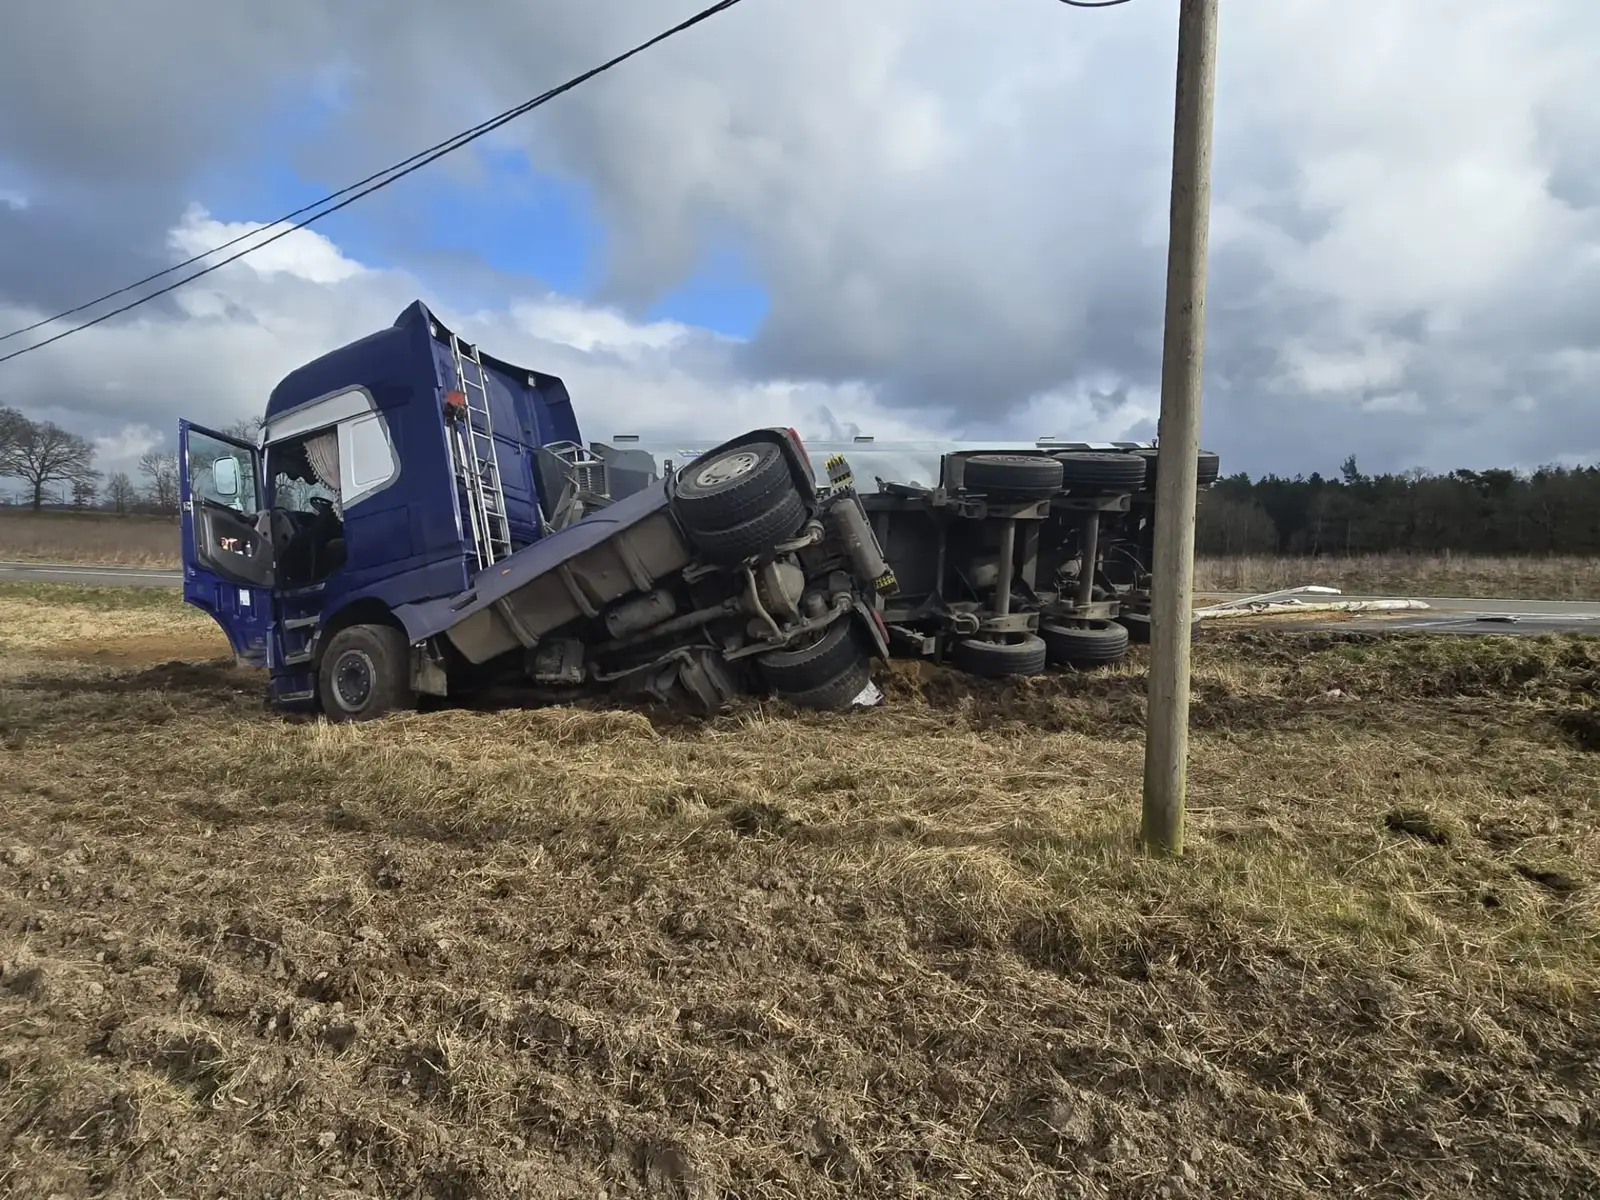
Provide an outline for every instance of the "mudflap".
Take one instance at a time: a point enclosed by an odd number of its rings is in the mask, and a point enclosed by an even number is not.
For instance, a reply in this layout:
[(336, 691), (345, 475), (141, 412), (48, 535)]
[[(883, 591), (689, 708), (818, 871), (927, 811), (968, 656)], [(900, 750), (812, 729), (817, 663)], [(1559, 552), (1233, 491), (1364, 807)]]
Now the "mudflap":
[(853, 606), (852, 616), (868, 639), (874, 655), (882, 661), (888, 662), (891, 658), (888, 629), (881, 615), (864, 601), (857, 599)]
[(411, 645), (411, 685), (421, 696), (446, 697), (449, 693), (448, 676), (442, 655), (432, 640)]
[[(891, 658), (888, 629), (880, 613), (859, 598), (854, 603), (850, 619), (854, 620), (865, 634), (874, 656), (886, 664)], [(869, 678), (865, 687), (853, 700), (853, 706), (859, 708), (874, 708), (883, 702), (884, 695), (877, 683)]]

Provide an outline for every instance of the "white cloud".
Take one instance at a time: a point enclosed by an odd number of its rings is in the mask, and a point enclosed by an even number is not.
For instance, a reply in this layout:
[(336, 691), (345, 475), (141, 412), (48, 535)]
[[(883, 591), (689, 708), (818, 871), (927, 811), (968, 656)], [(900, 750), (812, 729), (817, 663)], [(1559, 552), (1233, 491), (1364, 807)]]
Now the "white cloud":
[[(223, 222), (213, 219), (200, 204), (191, 205), (168, 235), (168, 245), (186, 259), (238, 240), (238, 244), (196, 266), (195, 270), (247, 251), (240, 264), (263, 278), (283, 274), (320, 284), (340, 283), (365, 269), (345, 256), (327, 239), (313, 229), (288, 230), (288, 225), (269, 229), (264, 222)], [(177, 294), (185, 301), (198, 293), (185, 289)]]
[[(450, 326), (497, 356), (564, 377), (588, 438), (603, 439), (622, 432), (655, 438), (720, 438), (760, 424), (794, 425), (811, 438), (867, 431), (881, 438), (940, 436), (945, 430), (883, 406), (869, 387), (774, 379), (749, 381), (735, 370), (732, 339), (677, 322), (632, 322), (616, 310), (546, 295), (515, 299), (503, 310), (456, 311), (407, 272), (367, 268), (321, 235), (304, 231), (261, 253), (221, 269), (178, 291), (175, 313), (146, 306), (127, 322), (95, 327), (8, 364), (14, 395), (79, 396), (57, 419), (92, 435), (104, 469), (128, 469), (148, 448), (171, 443), (179, 416), (217, 427), (261, 412), (272, 386), (292, 369), (330, 349), (389, 325), (402, 308), (421, 295)], [(188, 256), (258, 225), (219, 223), (192, 207), (170, 233), (172, 252)], [(42, 313), (0, 307), (0, 318), (9, 328), (38, 319)]]
[(1354, 346), (1333, 350), (1315, 348), (1297, 340), (1285, 346), (1282, 356), (1285, 382), (1294, 389), (1308, 394), (1359, 395), (1375, 389), (1393, 388), (1403, 380), (1408, 364), (1409, 348), (1396, 340), (1367, 335)]
[(1363, 401), (1360, 407), (1364, 411), (1374, 413), (1398, 413), (1412, 415), (1421, 415), (1426, 407), (1421, 397), (1415, 391), (1405, 391), (1374, 395)]
[(162, 447), (168, 439), (159, 431), (145, 424), (128, 424), (115, 431), (97, 435), (92, 439), (97, 467), (107, 475), (119, 471), (134, 474), (139, 458), (149, 451)]
[(678, 322), (659, 321), (642, 324), (634, 322), (615, 309), (578, 305), (549, 294), (543, 300), (514, 303), (510, 313), (517, 326), (532, 337), (586, 353), (600, 351), (635, 357), (643, 352), (668, 350), (694, 336), (695, 331)]

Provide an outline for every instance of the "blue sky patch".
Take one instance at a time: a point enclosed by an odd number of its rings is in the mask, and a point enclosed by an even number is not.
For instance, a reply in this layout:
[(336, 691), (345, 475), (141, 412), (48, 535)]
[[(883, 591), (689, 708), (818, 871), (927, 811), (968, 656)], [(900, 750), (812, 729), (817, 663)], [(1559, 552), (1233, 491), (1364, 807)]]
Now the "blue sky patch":
[(755, 276), (744, 257), (731, 250), (716, 250), (707, 255), (699, 270), (647, 311), (646, 318), (654, 320), (673, 320), (710, 329), (732, 337), (747, 339), (754, 335), (767, 311), (768, 293)]
[[(456, 153), (476, 158), (469, 180), (440, 160), (320, 221), (312, 227), (367, 266), (409, 268), (460, 303), (503, 303), (518, 291), (551, 291), (577, 299), (592, 299), (600, 283), (608, 237), (585, 182), (537, 171), (519, 150), (476, 146)], [(220, 221), (270, 220), (357, 181), (357, 167), (347, 179), (308, 179), (294, 168), (295, 148), (319, 136), (342, 101), (337, 87), (286, 90), (255, 137), (240, 140), (252, 153), (213, 165), (192, 181), (192, 197)], [(635, 319), (674, 320), (742, 338), (751, 337), (765, 314), (768, 296), (744, 256), (729, 248), (711, 250), (690, 277)]]

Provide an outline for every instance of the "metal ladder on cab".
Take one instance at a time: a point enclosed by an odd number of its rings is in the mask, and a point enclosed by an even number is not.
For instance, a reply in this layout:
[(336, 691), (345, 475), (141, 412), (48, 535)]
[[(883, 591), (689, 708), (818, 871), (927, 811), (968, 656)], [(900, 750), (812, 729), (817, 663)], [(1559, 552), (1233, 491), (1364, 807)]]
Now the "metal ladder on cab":
[(512, 554), (512, 545), (501, 474), (493, 430), (487, 375), (476, 346), (464, 344), (455, 334), (449, 337), (462, 403), (455, 411), (447, 413), (452, 456), (457, 479), (461, 482), (467, 503), (467, 516), (472, 532), (478, 566), (480, 570)]

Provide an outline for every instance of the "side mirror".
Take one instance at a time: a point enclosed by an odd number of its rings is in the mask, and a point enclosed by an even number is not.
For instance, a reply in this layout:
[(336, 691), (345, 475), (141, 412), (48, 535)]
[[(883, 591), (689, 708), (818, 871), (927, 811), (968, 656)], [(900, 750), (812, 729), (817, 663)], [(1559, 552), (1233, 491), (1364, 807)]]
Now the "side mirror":
[(237, 497), (239, 490), (239, 465), (237, 459), (231, 456), (217, 458), (212, 465), (213, 486), (218, 496), (230, 498)]

